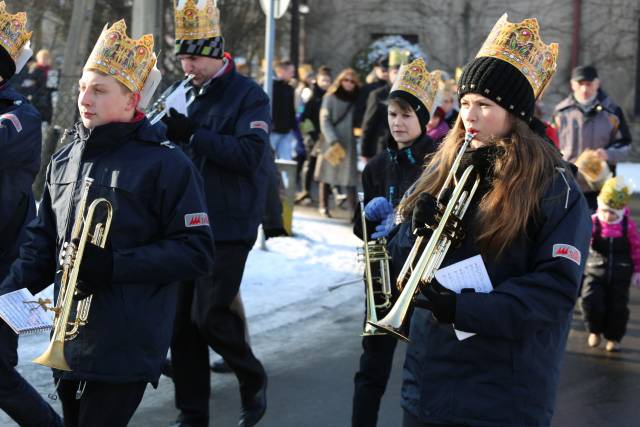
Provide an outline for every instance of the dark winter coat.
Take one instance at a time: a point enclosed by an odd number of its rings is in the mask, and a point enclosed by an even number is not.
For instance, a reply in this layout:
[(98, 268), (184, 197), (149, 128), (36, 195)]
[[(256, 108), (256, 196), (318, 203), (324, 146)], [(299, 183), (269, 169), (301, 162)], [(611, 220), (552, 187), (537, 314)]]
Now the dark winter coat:
[[(73, 372), (55, 374), (67, 379), (100, 381), (110, 383), (149, 382), (157, 384), (171, 339), (176, 306), (177, 282), (196, 278), (208, 274), (213, 266), (213, 240), (207, 218), (205, 198), (201, 178), (189, 160), (179, 149), (167, 142), (163, 146), (164, 135), (160, 134), (144, 118), (136, 122), (106, 124), (90, 132), (80, 125), (66, 137), (69, 143), (55, 153), (48, 168), (44, 193), (37, 217), (27, 228), (28, 237), (6, 280), (0, 286), (0, 294), (26, 287), (33, 293), (39, 292), (53, 282), (58, 268), (59, 249), (64, 241), (69, 241), (84, 178), (93, 177), (88, 202), (102, 196), (110, 201), (114, 209), (111, 229), (107, 238), (113, 253), (113, 275), (111, 284), (94, 294), (87, 323), (76, 338), (65, 343), (65, 357)], [(58, 298), (59, 276), (55, 281), (54, 296)]]
[(24, 240), (24, 228), (35, 216), (35, 202), (31, 187), (40, 165), (41, 139), (41, 117), (37, 110), (21, 95), (12, 88), (8, 83), (0, 87), (0, 247), (0, 281), (4, 278), (10, 265), (17, 256), (20, 243)]
[(272, 132), (279, 133), (288, 133), (296, 128), (295, 91), (293, 87), (283, 80), (276, 79), (273, 80), (272, 109)]
[[(491, 293), (464, 293), (457, 296), (454, 325), (457, 329), (478, 334), (462, 341), (457, 340), (451, 324), (441, 324), (418, 308), (411, 323), (410, 342), (406, 355), (402, 393), (402, 408), (425, 423), (451, 423), (478, 426), (547, 426), (551, 423), (561, 364), (574, 306), (586, 259), (591, 231), (591, 223), (586, 203), (570, 173), (557, 173), (541, 199), (540, 214), (529, 226), (529, 239), (523, 235), (509, 246), (499, 260), (482, 256), (494, 288)], [(443, 267), (479, 254), (479, 250), (474, 242), (473, 212), (469, 212), (464, 220), (467, 231), (466, 237), (458, 248), (451, 249), (444, 260)], [(409, 221), (403, 224), (389, 245), (396, 275), (413, 244)]]
[(387, 107), (385, 102), (388, 98), (390, 91), (390, 86), (386, 84), (370, 92), (367, 101), (362, 126), (361, 155), (365, 157), (370, 158), (383, 150), (390, 135), (390, 133), (387, 116)]
[(234, 65), (229, 56), (229, 67), (223, 76), (214, 79), (202, 89), (188, 109), (189, 117), (201, 126), (195, 132), (187, 152), (203, 177), (209, 214), (212, 222), (212, 228), (216, 241), (254, 241), (257, 235), (257, 230), (265, 211), (267, 186), (270, 174), (270, 157), (269, 132), (271, 125), (269, 99), (262, 89), (252, 80), (236, 72)]
[(363, 85), (360, 89), (359, 95), (354, 108), (353, 124), (355, 128), (364, 126), (363, 122), (366, 116), (366, 110), (368, 107), (368, 101), (371, 93), (383, 87), (388, 87), (388, 81), (376, 79), (374, 82)]
[[(437, 146), (427, 135), (423, 135), (410, 146), (399, 150), (396, 142), (390, 136), (385, 151), (379, 153), (370, 160), (365, 167), (362, 174), (362, 181), (364, 196), (364, 206), (375, 197), (386, 197), (395, 209), (402, 197), (409, 188), (417, 179), (422, 172), (426, 156), (434, 152)], [(354, 226), (353, 230), (355, 235), (362, 238), (362, 229), (361, 212), (358, 204), (354, 216)], [(367, 221), (367, 231), (369, 235), (374, 232), (378, 222)]]

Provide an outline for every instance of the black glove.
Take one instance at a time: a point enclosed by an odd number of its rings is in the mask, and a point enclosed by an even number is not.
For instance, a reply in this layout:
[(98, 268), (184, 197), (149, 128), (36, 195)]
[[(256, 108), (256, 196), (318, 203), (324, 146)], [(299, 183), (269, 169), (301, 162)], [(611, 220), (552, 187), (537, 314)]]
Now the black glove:
[(429, 193), (424, 192), (420, 194), (412, 213), (412, 230), (413, 234), (421, 236), (426, 236), (437, 222), (440, 216), (440, 211), (438, 207), (437, 199)]
[(74, 296), (74, 300), (79, 301), (111, 285), (113, 274), (113, 254), (109, 245), (105, 249), (90, 243), (85, 244), (83, 256), (80, 265), (76, 287), (76, 292)]
[(422, 294), (428, 299), (425, 301), (417, 300), (421, 302), (415, 307), (424, 308), (431, 310), (434, 316), (440, 323), (449, 324), (453, 323), (455, 319), (456, 307), (456, 301), (457, 297), (455, 293), (441, 285), (434, 277), (431, 282), (426, 287), (422, 289)]
[(167, 127), (166, 135), (169, 140), (177, 144), (184, 144), (188, 143), (191, 137), (196, 130), (198, 126), (192, 119), (182, 114), (177, 112), (174, 108), (170, 108), (169, 113), (162, 118), (162, 120)]

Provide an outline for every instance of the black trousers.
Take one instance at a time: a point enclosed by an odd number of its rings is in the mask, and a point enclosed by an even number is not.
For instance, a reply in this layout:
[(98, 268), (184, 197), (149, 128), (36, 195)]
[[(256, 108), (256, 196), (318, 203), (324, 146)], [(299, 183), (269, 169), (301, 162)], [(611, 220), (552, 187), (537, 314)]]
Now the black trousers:
[(359, 371), (355, 374), (353, 403), (352, 422), (352, 427), (376, 427), (380, 402), (386, 388), (392, 367), (394, 353), (398, 339), (389, 335), (380, 335), (378, 336), (363, 336), (362, 341), (363, 352), (360, 358), (360, 364)]
[[(57, 390), (63, 409), (65, 427), (126, 427), (141, 402), (146, 386), (146, 382), (140, 382), (124, 384), (111, 384), (91, 381), (85, 382), (60, 380)], [(79, 390), (83, 390), (80, 396), (77, 400)]]
[(607, 283), (601, 280), (591, 280), (588, 276), (583, 282), (583, 287), (581, 293), (580, 305), (582, 310), (584, 320), (590, 333), (603, 334), (606, 340), (620, 341), (625, 335), (630, 312), (628, 307), (629, 299), (629, 281)]
[(45, 426), (62, 426), (62, 421), (60, 417), (54, 410), (41, 396), (15, 369), (18, 361), (17, 352), (18, 336), (0, 319), (0, 409), (8, 414), (18, 425), (30, 427)]
[(266, 374), (261, 363), (254, 355), (245, 337), (244, 323), (241, 317), (229, 307), (238, 293), (246, 261), (253, 242), (216, 242), (216, 258), (212, 276), (200, 279), (195, 282), (183, 284), (178, 292), (178, 305), (171, 347), (176, 406), (181, 412), (179, 421), (195, 425), (208, 425), (209, 411), (210, 383), (209, 347), (222, 356), (237, 376), (243, 401), (253, 396), (262, 386), (266, 380)]

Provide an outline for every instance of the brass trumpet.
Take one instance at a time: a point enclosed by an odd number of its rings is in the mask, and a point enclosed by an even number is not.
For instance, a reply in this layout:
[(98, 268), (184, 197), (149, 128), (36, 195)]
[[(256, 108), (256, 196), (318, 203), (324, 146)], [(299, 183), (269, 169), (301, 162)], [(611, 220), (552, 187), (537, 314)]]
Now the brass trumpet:
[[(113, 213), (113, 207), (107, 199), (102, 198), (94, 200), (88, 207), (86, 216), (83, 216), (87, 201), (89, 190), (93, 182), (91, 178), (84, 179), (81, 198), (77, 207), (77, 212), (71, 235), (71, 243), (63, 246), (64, 256), (62, 263), (62, 273), (56, 307), (48, 309), (55, 313), (53, 333), (49, 346), (42, 355), (33, 360), (34, 363), (60, 370), (71, 371), (64, 355), (64, 343), (75, 338), (78, 334), (80, 327), (86, 325), (91, 305), (92, 295), (74, 304), (73, 296), (76, 292), (76, 288), (80, 266), (87, 241), (91, 238), (91, 243), (104, 248), (110, 227)], [(92, 231), (94, 212), (100, 207), (105, 208), (106, 218), (104, 222), (97, 223)], [(69, 322), (69, 318), (75, 307), (75, 319)]]
[[(366, 296), (366, 320), (362, 336), (381, 335), (385, 335), (387, 333), (372, 326), (372, 322), (377, 322), (377, 310), (385, 310), (392, 306), (391, 299), (392, 295), (391, 288), (391, 279), (389, 265), (390, 258), (386, 246), (386, 239), (383, 238), (371, 241), (368, 238), (364, 208), (364, 200), (363, 193), (358, 193), (361, 211), (361, 215), (363, 239), (363, 247), (361, 251), (365, 269), (364, 273)], [(379, 274), (374, 276), (372, 272), (372, 264), (378, 263)], [(375, 299), (375, 294), (382, 294), (383, 303), (377, 305)], [(377, 286), (380, 290), (374, 290), (374, 281)]]
[[(465, 134), (465, 138), (437, 198), (439, 208), (443, 206), (441, 202), (445, 193), (453, 181), (455, 185), (437, 226), (425, 246), (423, 236), (418, 236), (397, 279), (397, 286), (401, 293), (393, 306), (385, 317), (377, 322), (373, 321), (368, 323), (406, 341), (410, 340), (401, 333), (407, 315), (415, 298), (420, 290), (420, 286), (428, 286), (443, 261), (452, 242), (460, 238), (456, 231), (457, 227), (468, 208), (479, 185), (480, 179), (473, 171), (472, 164), (466, 168), (459, 179), (455, 177), (462, 158), (475, 134), (470, 132)], [(476, 178), (471, 180), (472, 173)]]
[[(196, 75), (190, 74), (185, 78), (170, 92), (164, 94), (156, 100), (147, 113), (147, 117), (152, 125), (160, 121), (167, 113), (167, 109), (166, 100), (179, 90), (185, 90), (187, 86)], [(188, 107), (195, 99), (195, 93), (186, 100), (186, 106)]]

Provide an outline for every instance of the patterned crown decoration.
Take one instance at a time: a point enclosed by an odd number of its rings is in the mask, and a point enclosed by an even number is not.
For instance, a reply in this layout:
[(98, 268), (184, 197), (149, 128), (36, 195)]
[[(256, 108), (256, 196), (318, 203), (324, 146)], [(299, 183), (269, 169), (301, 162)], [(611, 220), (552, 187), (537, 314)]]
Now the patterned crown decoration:
[(154, 45), (153, 35), (149, 34), (144, 35), (137, 40), (129, 38), (126, 33), (127, 29), (125, 21), (123, 19), (113, 24), (109, 29), (105, 26), (84, 68), (88, 70), (99, 71), (112, 76), (134, 93), (140, 92), (144, 86), (147, 78), (156, 63), (156, 57), (153, 51)]
[(218, 9), (212, 0), (179, 0), (174, 0), (175, 20), (175, 36), (176, 40), (195, 40), (208, 39), (221, 36), (220, 19), (220, 14)]
[(552, 43), (548, 45), (542, 42), (540, 35), (538, 21), (534, 18), (526, 19), (519, 23), (508, 22), (506, 13), (497, 21), (476, 57), (493, 57), (503, 60), (516, 67), (528, 79), (536, 98), (540, 96), (549, 83), (556, 70), (558, 54), (558, 43)]
[(613, 209), (618, 210), (622, 209), (627, 206), (631, 196), (632, 191), (625, 181), (623, 177), (618, 176), (610, 178), (606, 181), (599, 194), (598, 199), (607, 206)]
[(433, 72), (428, 72), (424, 61), (421, 57), (408, 64), (402, 65), (399, 70), (398, 75), (390, 92), (398, 90), (409, 93), (414, 96), (426, 107), (429, 112), (432, 112), (436, 96), (438, 92), (441, 79), (441, 72), (437, 70)]
[(18, 58), (22, 49), (31, 38), (32, 32), (27, 32), (27, 14), (24, 12), (19, 12), (15, 14), (11, 14), (6, 11), (6, 6), (4, 1), (0, 1), (0, 44), (9, 54), (15, 62)]

